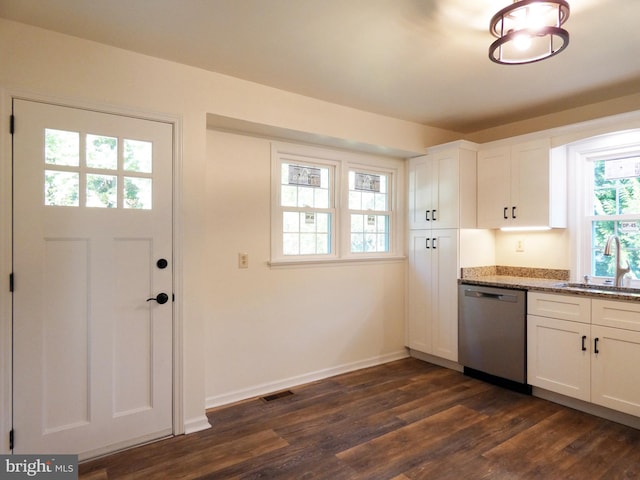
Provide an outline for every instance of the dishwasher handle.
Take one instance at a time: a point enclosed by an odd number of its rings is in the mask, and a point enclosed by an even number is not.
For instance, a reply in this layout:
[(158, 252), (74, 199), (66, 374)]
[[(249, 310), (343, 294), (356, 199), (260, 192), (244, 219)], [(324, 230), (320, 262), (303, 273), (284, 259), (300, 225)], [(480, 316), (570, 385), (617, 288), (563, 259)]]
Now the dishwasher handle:
[(500, 301), (516, 303), (518, 299), (516, 295), (498, 293), (479, 291), (477, 290), (467, 289), (463, 292), (466, 297), (479, 298), (485, 298)]

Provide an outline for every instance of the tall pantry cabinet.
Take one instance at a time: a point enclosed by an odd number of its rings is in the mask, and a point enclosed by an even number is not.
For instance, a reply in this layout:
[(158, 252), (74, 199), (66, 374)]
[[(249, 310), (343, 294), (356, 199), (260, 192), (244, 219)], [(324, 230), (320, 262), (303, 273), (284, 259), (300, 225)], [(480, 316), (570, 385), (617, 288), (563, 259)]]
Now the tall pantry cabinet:
[(458, 361), (457, 304), (457, 283), (459, 272), (460, 229), (476, 227), (476, 166), (477, 146), (471, 142), (459, 141), (428, 149), (427, 155), (409, 159), (409, 207), (408, 286), (408, 316), (406, 343), (410, 349), (454, 361)]

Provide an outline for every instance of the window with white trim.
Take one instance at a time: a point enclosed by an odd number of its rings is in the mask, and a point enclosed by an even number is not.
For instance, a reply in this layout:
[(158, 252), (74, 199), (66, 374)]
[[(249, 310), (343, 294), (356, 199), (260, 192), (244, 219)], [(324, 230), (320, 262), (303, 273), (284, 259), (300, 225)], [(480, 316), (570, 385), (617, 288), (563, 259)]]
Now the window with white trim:
[(591, 225), (591, 272), (594, 277), (615, 277), (617, 258), (604, 255), (604, 248), (610, 235), (618, 235), (621, 244), (622, 254), (631, 266), (630, 277), (640, 278), (640, 264), (639, 260), (640, 248), (640, 156), (592, 160), (588, 162), (589, 196), (593, 209), (584, 217)]
[(598, 282), (615, 277), (617, 259), (615, 255), (605, 256), (604, 251), (608, 238), (613, 235), (617, 235), (620, 241), (622, 263), (625, 267), (628, 260), (631, 270), (628, 276), (634, 281), (640, 278), (640, 131), (631, 131), (591, 139), (572, 146), (575, 157), (576, 178), (580, 179), (576, 193), (578, 209), (577, 222), (576, 250), (582, 252), (578, 261), (578, 270), (581, 275), (590, 275)]
[(350, 253), (389, 253), (389, 229), (391, 213), (389, 197), (389, 175), (360, 168), (350, 168), (348, 172), (348, 204), (350, 224)]
[(280, 164), (280, 204), (282, 227), (282, 256), (317, 255), (326, 255), (331, 253), (333, 241), (332, 236), (335, 215), (334, 180), (335, 175), (333, 166), (319, 164), (296, 158), (283, 158)]
[(362, 258), (383, 258), (396, 256), (396, 231), (395, 184), (397, 176), (398, 160), (299, 145), (273, 144), (272, 149), (272, 263), (289, 262), (351, 260)]

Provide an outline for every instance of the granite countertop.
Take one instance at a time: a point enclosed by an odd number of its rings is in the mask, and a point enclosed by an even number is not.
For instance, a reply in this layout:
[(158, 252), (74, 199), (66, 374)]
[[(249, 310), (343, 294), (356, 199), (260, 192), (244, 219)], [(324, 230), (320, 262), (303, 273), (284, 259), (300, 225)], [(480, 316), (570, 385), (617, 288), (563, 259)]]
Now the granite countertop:
[(562, 294), (566, 294), (614, 300), (631, 301), (640, 302), (640, 289), (631, 288), (627, 289), (616, 289), (610, 286), (602, 285), (581, 285), (569, 282), (569, 271), (517, 268), (499, 267), (483, 267), (471, 269), (463, 269), (459, 283), (463, 284), (488, 286), (502, 288), (506, 288)]
[(490, 286), (502, 288), (508, 288), (528, 290), (536, 289), (537, 290), (559, 290), (556, 286), (567, 282), (556, 279), (543, 279), (537, 278), (502, 275), (489, 275), (462, 279), (461, 278), (460, 283)]

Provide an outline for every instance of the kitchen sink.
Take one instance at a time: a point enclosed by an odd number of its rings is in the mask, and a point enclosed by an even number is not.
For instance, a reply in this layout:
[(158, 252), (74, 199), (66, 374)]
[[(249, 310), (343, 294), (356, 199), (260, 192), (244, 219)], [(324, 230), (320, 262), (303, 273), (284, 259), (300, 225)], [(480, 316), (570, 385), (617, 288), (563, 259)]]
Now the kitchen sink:
[(640, 295), (640, 288), (630, 287), (617, 287), (612, 285), (600, 284), (574, 283), (563, 282), (554, 285), (555, 288), (560, 288), (564, 290), (595, 293), (602, 294), (633, 294)]

